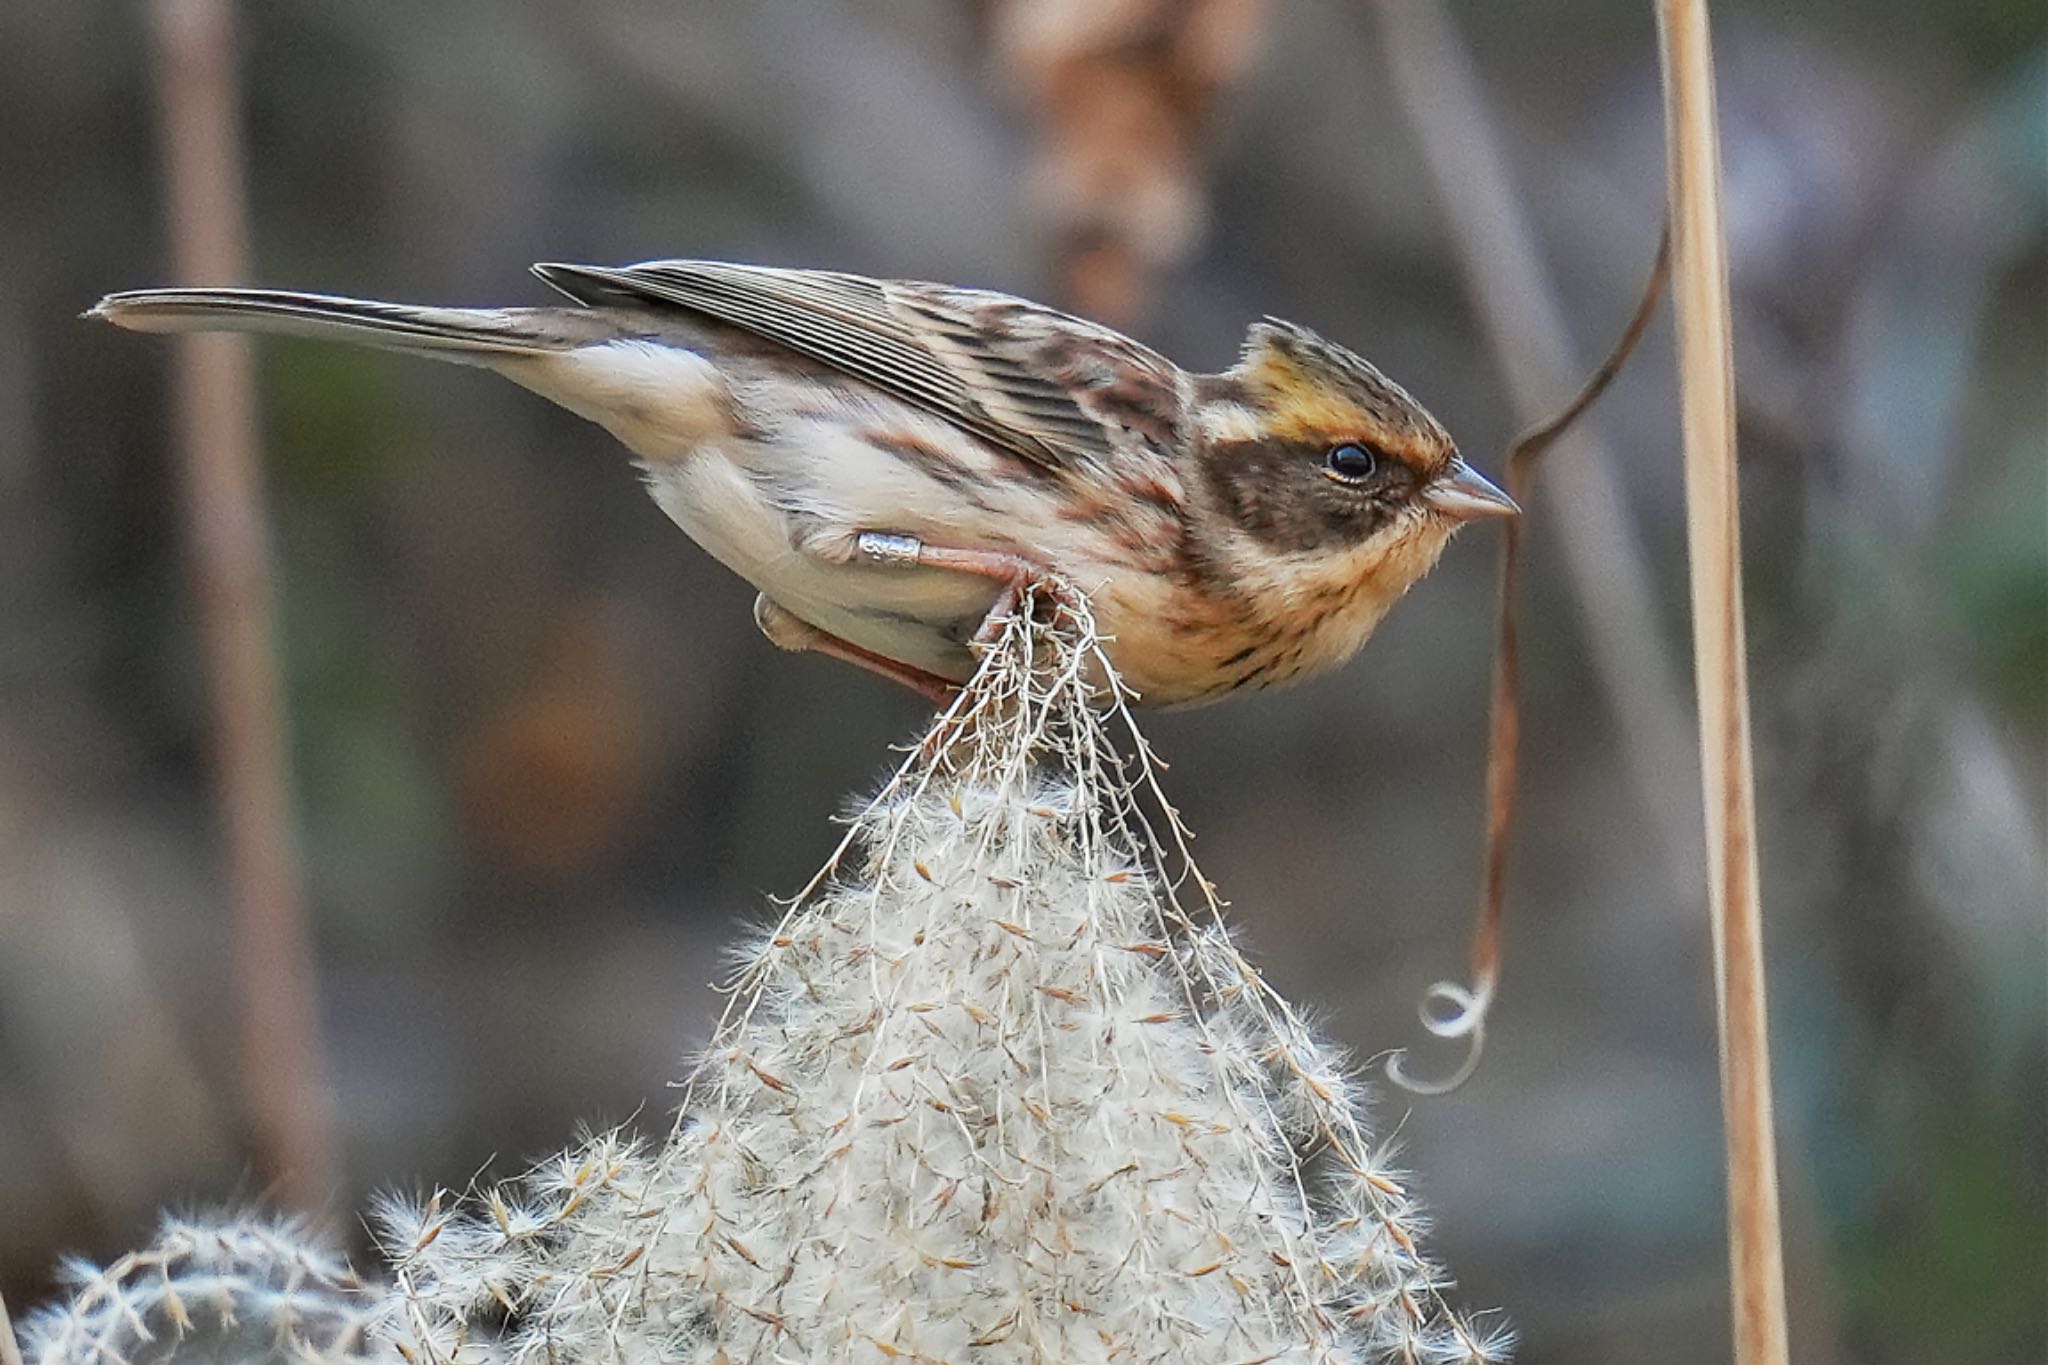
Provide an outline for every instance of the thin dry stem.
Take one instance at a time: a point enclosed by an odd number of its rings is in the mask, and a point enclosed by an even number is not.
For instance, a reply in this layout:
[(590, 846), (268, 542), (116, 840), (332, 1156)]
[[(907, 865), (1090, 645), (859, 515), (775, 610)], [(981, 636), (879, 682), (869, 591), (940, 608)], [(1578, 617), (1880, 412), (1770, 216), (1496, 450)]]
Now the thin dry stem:
[[(1480, 921), (1472, 949), (1474, 976), (1489, 991), (1497, 972), (1508, 860), (1515, 813), (1520, 735), (1520, 665), (1517, 605), (1524, 526), (1518, 517), (1506, 522), (1499, 559), (1495, 662), (1491, 690), (1486, 794), (1487, 820)], [(1649, 326), (1666, 284), (1669, 258), (1669, 229), (1660, 238), (1652, 269), (1635, 312), (1608, 357), (1562, 410), (1525, 431), (1511, 446), (1506, 461), (1507, 492), (1526, 509), (1531, 501), (1535, 465), (1611, 385)]]
[[(1468, 955), (1468, 985), (1438, 981), (1426, 994), (1420, 1012), (1423, 1028), (1439, 1038), (1468, 1040), (1467, 1057), (1448, 1079), (1421, 1081), (1405, 1071), (1405, 1054), (1397, 1051), (1388, 1059), (1389, 1078), (1416, 1094), (1441, 1095), (1459, 1088), (1475, 1072), (1483, 1050), (1485, 1024), (1501, 975), (1508, 867), (1517, 805), (1521, 720), (1518, 596), (1522, 543), (1522, 521), (1507, 522), (1499, 556), (1495, 655), (1491, 682), (1486, 780), (1486, 819), (1480, 899)], [(1647, 329), (1669, 276), (1669, 229), (1661, 234), (1654, 263), (1635, 312), (1607, 358), (1565, 407), (1526, 430), (1511, 446), (1506, 459), (1507, 491), (1527, 510), (1535, 465), (1611, 385)]]
[(1666, 104), (1674, 290), (1684, 443), (1692, 607), (1725, 1128), (1735, 1348), (1737, 1365), (1783, 1365), (1788, 1356), (1773, 1130), (1741, 580), (1732, 345), (1711, 48), (1704, 0), (1659, 0), (1657, 7)]
[[(193, 579), (211, 689), (214, 760), (237, 942), (244, 1096), (260, 1167), (282, 1203), (314, 1209), (332, 1193), (334, 1177), (331, 1125), (317, 1038), (316, 993), (296, 862), (267, 536), (258, 471), (256, 424), (249, 351), (240, 337), (180, 337), (176, 360), (177, 440), (184, 472)], [(159, 0), (151, 7), (159, 71), (159, 107), (174, 274), (186, 283), (233, 283), (242, 279), (246, 254), (231, 15), (222, 0)]]
[[(1373, 0), (1391, 81), (1445, 208), (1474, 308), (1492, 343), (1517, 409), (1530, 424), (1505, 458), (1508, 492), (1529, 509), (1535, 462), (1557, 444), (1571, 447), (1551, 471), (1569, 582), (1582, 601), (1597, 671), (1627, 742), (1623, 747), (1665, 849), (1676, 887), (1695, 886), (1698, 857), (1680, 775), (1690, 759), (1677, 668), (1653, 616), (1647, 559), (1629, 528), (1612, 461), (1593, 434), (1574, 425), (1611, 382), (1643, 333), (1663, 288), (1669, 244), (1661, 241), (1650, 281), (1625, 334), (1597, 372), (1561, 410), (1552, 409), (1574, 362), (1556, 294), (1541, 265), (1532, 232), (1515, 196), (1483, 89), (1449, 13), (1433, 0)], [(1526, 520), (1504, 526), (1488, 742), (1486, 854), (1477, 920), (1468, 955), (1468, 984), (1432, 984), (1419, 1010), (1423, 1027), (1438, 1038), (1466, 1040), (1467, 1056), (1449, 1078), (1424, 1081), (1407, 1074), (1401, 1053), (1389, 1058), (1389, 1077), (1416, 1094), (1440, 1094), (1459, 1087), (1476, 1069), (1500, 969), (1508, 855), (1511, 850), (1520, 728), (1519, 661), (1514, 609)]]
[[(1447, 222), (1474, 311), (1489, 340), (1521, 422), (1533, 422), (1553, 410), (1579, 367), (1559, 302), (1514, 186), (1486, 96), (1449, 11), (1436, 0), (1372, 0), (1388, 78), (1416, 140)], [(1634, 529), (1612, 455), (1594, 431), (1582, 426), (1559, 443), (1544, 472), (1554, 494), (1544, 505), (1558, 523), (1557, 541), (1601, 687), (1625, 741), (1622, 751), (1677, 888), (1697, 886), (1699, 855), (1684, 774), (1692, 762), (1679, 663), (1658, 622), (1650, 560)]]

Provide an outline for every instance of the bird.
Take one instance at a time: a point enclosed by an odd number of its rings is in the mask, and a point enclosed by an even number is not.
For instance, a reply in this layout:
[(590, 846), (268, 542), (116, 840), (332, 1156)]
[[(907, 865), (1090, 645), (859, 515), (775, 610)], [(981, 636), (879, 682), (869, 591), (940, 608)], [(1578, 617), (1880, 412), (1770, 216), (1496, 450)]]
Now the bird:
[(657, 506), (700, 546), (757, 589), (755, 623), (776, 646), (843, 659), (944, 703), (971, 677), (986, 641), (1029, 592), (1066, 591), (1084, 596), (1110, 666), (1142, 705), (1180, 708), (1286, 685), (1346, 662), (1467, 522), (1516, 514), (1516, 504), (1465, 461), (1439, 421), (1367, 360), (1306, 328), (1270, 317), (1250, 325), (1235, 365), (1196, 374), (1111, 328), (1005, 293), (836, 272), (698, 260), (661, 260), (620, 267), (541, 263), (532, 271), (568, 301), (551, 307), (443, 308), (257, 288), (162, 288), (108, 294), (86, 314), (139, 332), (260, 331), (341, 341), (490, 369), (608, 430), (631, 453)]

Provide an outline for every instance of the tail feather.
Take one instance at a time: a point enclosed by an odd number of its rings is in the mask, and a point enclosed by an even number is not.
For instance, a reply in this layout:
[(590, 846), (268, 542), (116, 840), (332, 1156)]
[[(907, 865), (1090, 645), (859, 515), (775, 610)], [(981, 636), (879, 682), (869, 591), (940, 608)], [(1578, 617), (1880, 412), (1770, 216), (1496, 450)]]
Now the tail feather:
[(468, 309), (415, 306), (286, 291), (231, 288), (168, 288), (107, 295), (86, 314), (138, 332), (257, 332), (312, 337), (486, 365), (502, 357), (564, 351), (593, 340), (590, 314), (561, 309)]

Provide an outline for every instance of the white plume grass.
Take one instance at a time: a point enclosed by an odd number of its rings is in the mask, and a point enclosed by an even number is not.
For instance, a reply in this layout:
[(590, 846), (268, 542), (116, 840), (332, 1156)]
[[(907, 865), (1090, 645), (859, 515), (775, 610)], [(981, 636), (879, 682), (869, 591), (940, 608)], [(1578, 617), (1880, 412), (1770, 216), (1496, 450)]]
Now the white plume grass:
[(1371, 1360), (1463, 1365), (1503, 1358), (1506, 1333), (1477, 1331), (1445, 1305), (1446, 1274), (1422, 1252), (1423, 1213), (1365, 1124), (1353, 1071), (1238, 954), (1113, 682), (1082, 602), (1060, 593), (1013, 618), (971, 684), (851, 826), (841, 848), (748, 955), (666, 1141), (599, 1134), (506, 1186), (379, 1203), (370, 1216), (386, 1274), (367, 1284), (289, 1224), (168, 1222), (153, 1249), (74, 1276), (73, 1296), (24, 1325), (29, 1365), (143, 1365), (171, 1361), (554, 1365), (971, 1365), (1344, 1365)]

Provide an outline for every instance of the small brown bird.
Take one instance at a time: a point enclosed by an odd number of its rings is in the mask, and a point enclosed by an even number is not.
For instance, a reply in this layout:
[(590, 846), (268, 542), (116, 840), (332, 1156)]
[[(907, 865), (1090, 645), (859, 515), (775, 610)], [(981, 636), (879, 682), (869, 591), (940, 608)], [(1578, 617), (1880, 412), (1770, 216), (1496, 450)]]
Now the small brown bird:
[(1303, 678), (1347, 660), (1467, 520), (1515, 513), (1513, 502), (1460, 459), (1451, 438), (1415, 400), (1360, 357), (1300, 327), (1271, 319), (1251, 327), (1239, 363), (1219, 375), (1192, 374), (1116, 331), (1004, 294), (827, 272), (667, 260), (622, 268), (540, 264), (534, 271), (576, 307), (443, 309), (254, 289), (164, 289), (109, 295), (90, 314), (139, 331), (243, 330), (323, 337), (487, 367), (607, 428), (635, 454), (654, 500), (695, 541), (760, 590), (755, 619), (777, 645), (837, 656), (942, 698), (974, 670), (973, 641), (1002, 619), (1024, 587), (1051, 574), (1086, 594), (1112, 664), (1146, 704), (1183, 707)]

